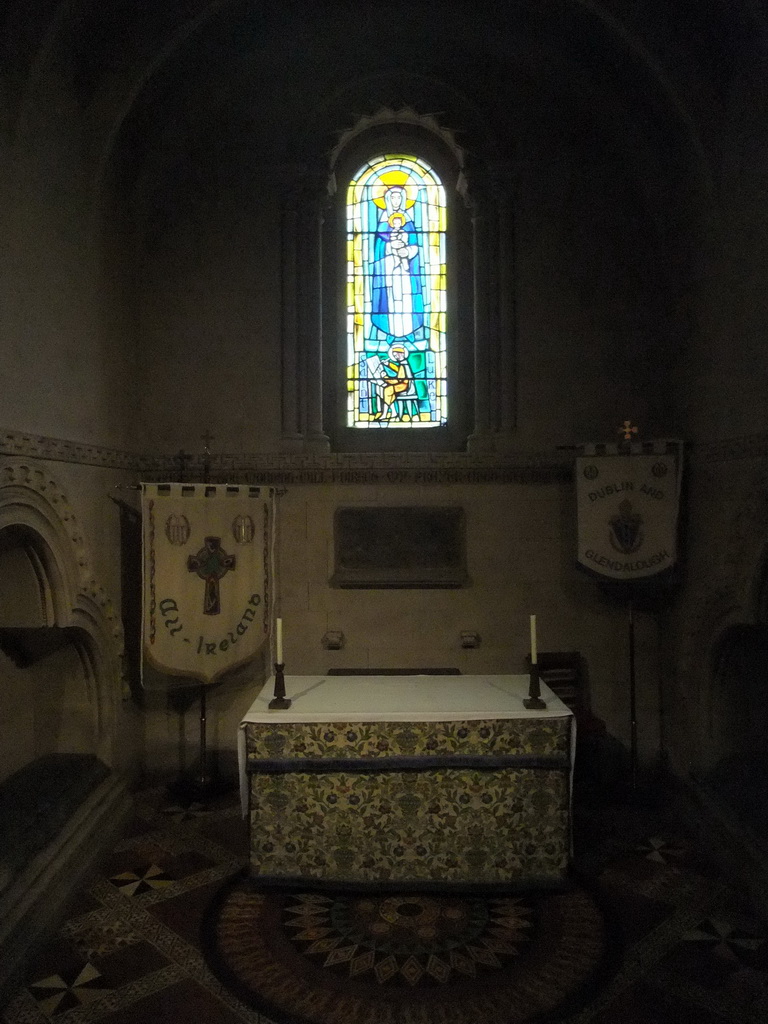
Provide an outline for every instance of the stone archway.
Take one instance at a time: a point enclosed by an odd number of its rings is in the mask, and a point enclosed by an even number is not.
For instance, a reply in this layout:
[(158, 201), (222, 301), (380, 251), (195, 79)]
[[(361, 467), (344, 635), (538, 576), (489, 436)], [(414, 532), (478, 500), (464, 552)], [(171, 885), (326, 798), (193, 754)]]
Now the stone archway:
[(0, 942), (5, 955), (0, 966), (0, 997), (30, 948), (54, 926), (67, 899), (92, 868), (103, 847), (131, 810), (125, 779), (112, 770), (121, 686), (122, 629), (109, 600), (92, 576), (83, 540), (69, 502), (43, 465), (31, 460), (0, 460), (0, 756), (0, 781), (7, 813), (0, 816)]
[(727, 627), (715, 642), (712, 659), (713, 725), (717, 747), (721, 755), (714, 767), (704, 779), (708, 792), (715, 797), (723, 814), (746, 830), (751, 839), (768, 855), (768, 829), (764, 809), (768, 800), (768, 625), (741, 623)]
[(768, 549), (756, 544), (753, 530), (741, 532), (742, 544), (738, 550), (741, 557), (730, 559), (733, 570), (731, 586), (718, 595), (721, 616), (709, 618), (709, 654), (704, 682), (707, 699), (707, 736), (711, 752), (709, 763), (698, 778), (711, 810), (732, 829), (745, 830), (754, 849), (761, 849), (761, 873), (766, 871), (768, 848), (768, 831), (764, 811), (768, 795)]
[(743, 759), (758, 756), (768, 761), (768, 625), (739, 623), (726, 628), (715, 643), (712, 659), (713, 691), (713, 719), (716, 723), (718, 747), (726, 759), (736, 757)]
[(117, 705), (122, 693), (122, 628), (109, 599), (93, 577), (78, 524), (65, 495), (44, 469), (23, 460), (8, 460), (0, 464), (0, 650), (6, 694), (3, 732), (0, 777), (5, 777), (28, 761), (50, 752), (96, 754), (107, 766), (112, 764)]

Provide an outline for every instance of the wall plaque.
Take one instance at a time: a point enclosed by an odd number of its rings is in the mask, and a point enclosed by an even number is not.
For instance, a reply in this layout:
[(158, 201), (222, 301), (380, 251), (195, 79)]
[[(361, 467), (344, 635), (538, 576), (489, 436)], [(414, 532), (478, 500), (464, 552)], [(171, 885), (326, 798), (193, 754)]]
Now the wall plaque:
[(336, 509), (334, 527), (335, 571), (330, 583), (334, 586), (348, 588), (446, 588), (466, 586), (469, 582), (466, 566), (465, 515), (462, 507), (415, 507), (365, 506)]

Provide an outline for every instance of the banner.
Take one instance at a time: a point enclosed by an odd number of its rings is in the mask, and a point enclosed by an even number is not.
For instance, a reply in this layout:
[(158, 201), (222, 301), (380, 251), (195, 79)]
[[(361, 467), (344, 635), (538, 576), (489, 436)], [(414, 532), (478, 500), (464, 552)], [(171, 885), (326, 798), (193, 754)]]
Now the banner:
[(195, 678), (207, 684), (255, 657), (268, 637), (272, 515), (266, 492), (256, 486), (177, 484), (142, 484), (143, 558), (143, 659), (162, 674)]
[(677, 559), (677, 531), (681, 462), (673, 453), (582, 456), (576, 459), (578, 534), (578, 565), (601, 577), (621, 581), (644, 580), (671, 570)]

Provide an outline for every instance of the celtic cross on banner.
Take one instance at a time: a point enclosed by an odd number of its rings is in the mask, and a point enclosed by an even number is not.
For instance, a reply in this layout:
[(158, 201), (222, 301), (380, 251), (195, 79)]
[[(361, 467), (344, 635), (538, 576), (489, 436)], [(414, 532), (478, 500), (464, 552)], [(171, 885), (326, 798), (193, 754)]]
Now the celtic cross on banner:
[(204, 546), (196, 555), (188, 556), (187, 567), (189, 572), (195, 572), (205, 583), (203, 614), (216, 615), (221, 612), (219, 582), (229, 570), (235, 570), (235, 556), (229, 555), (221, 548), (221, 538), (209, 536), (204, 539)]

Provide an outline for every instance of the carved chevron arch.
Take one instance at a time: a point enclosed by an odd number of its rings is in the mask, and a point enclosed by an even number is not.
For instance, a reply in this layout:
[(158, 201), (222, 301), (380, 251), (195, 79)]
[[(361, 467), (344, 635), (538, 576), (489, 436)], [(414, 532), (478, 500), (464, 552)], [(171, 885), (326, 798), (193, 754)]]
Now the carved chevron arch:
[(44, 466), (24, 459), (0, 459), (0, 531), (10, 528), (22, 531), (41, 589), (41, 602), (44, 625), (76, 630), (74, 645), (84, 667), (94, 719), (98, 756), (107, 763), (111, 763), (118, 700), (129, 694), (123, 675), (123, 631), (121, 621), (107, 593), (94, 577), (79, 524), (66, 495)]

